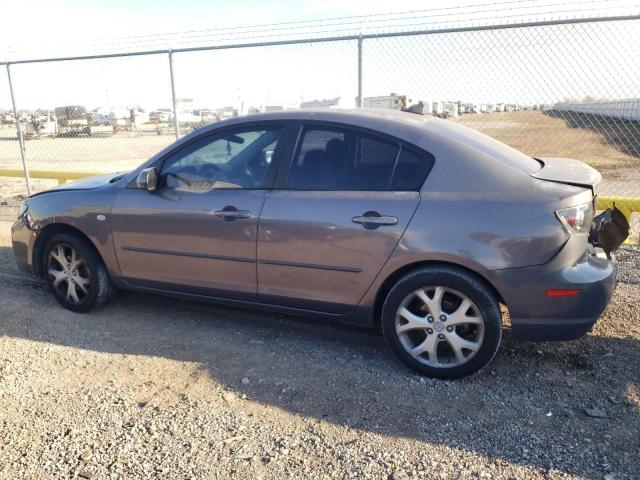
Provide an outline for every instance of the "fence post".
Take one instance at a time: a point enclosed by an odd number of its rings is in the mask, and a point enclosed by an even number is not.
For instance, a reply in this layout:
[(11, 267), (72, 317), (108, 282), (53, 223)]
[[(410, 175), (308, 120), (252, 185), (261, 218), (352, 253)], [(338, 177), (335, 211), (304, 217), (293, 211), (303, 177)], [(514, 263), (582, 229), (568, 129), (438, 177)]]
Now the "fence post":
[(176, 140), (180, 138), (179, 121), (177, 111), (177, 103), (175, 91), (175, 86), (173, 66), (173, 54), (172, 50), (169, 50), (168, 53), (170, 76), (171, 87), (172, 101), (174, 124)]
[(362, 93), (362, 89), (363, 83), (362, 85), (363, 75), (362, 67), (363, 55), (362, 57), (363, 51), (363, 37), (361, 33), (358, 39), (358, 90), (357, 103), (357, 107), (362, 107), (363, 101)]
[(7, 62), (6, 67), (9, 87), (16, 125), (20, 151), (24, 175), (26, 183), (27, 192), (30, 197), (31, 191), (29, 173), (26, 163), (26, 153), (24, 143), (24, 139), (21, 126), (20, 119), (17, 108), (14, 93), (11, 74), (10, 66)]

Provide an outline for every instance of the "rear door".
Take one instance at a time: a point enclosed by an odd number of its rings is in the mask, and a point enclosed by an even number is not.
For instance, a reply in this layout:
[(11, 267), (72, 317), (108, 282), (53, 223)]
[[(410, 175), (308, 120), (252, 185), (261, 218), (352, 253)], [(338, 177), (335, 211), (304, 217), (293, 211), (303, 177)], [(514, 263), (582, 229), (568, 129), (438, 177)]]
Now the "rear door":
[(317, 124), (301, 125), (296, 148), (292, 151), (289, 163), (279, 175), (277, 186), (268, 196), (262, 211), (258, 235), (258, 295), (261, 302), (334, 313), (345, 313), (358, 303), (392, 252), (408, 224), (419, 203), (419, 188), (433, 163), (433, 157), (393, 139), (347, 128)]

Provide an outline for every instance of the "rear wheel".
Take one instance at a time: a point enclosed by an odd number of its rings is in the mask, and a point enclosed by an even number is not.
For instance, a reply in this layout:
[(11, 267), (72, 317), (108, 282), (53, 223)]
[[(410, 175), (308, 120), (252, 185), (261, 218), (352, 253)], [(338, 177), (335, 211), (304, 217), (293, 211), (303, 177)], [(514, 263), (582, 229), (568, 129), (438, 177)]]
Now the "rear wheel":
[(69, 234), (56, 234), (45, 244), (44, 255), (44, 270), (49, 287), (55, 297), (61, 305), (70, 310), (81, 313), (87, 312), (111, 299), (115, 290), (105, 266), (97, 253), (87, 241), (75, 235)]
[(496, 353), (500, 343), (502, 330), (501, 315), (497, 299), (483, 281), (462, 269), (453, 267), (437, 266), (418, 269), (406, 275), (391, 289), (384, 303), (382, 315), (382, 327), (384, 335), (391, 349), (398, 358), (411, 368), (430, 377), (450, 379), (463, 377), (477, 371), (489, 363)]

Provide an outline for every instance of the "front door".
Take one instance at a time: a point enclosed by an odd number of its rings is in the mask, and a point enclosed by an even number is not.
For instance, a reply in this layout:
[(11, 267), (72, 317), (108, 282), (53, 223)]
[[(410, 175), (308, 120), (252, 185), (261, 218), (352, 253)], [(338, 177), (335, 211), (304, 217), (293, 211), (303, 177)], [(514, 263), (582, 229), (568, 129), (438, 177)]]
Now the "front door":
[(112, 212), (113, 237), (121, 272), (126, 281), (137, 286), (255, 301), (257, 297), (256, 244), (258, 221), (279, 151), (279, 142), (283, 126), (268, 124), (225, 130), (199, 138), (167, 156), (157, 164), (159, 175), (158, 189), (153, 192), (133, 187), (124, 189), (116, 198)]
[(346, 129), (310, 125), (303, 128), (285, 184), (268, 195), (261, 216), (258, 238), (258, 266), (259, 298), (261, 302), (333, 313), (345, 313), (358, 304), (396, 246), (416, 209), (420, 199), (418, 190), (432, 164), (432, 158), (410, 149), (396, 141)]

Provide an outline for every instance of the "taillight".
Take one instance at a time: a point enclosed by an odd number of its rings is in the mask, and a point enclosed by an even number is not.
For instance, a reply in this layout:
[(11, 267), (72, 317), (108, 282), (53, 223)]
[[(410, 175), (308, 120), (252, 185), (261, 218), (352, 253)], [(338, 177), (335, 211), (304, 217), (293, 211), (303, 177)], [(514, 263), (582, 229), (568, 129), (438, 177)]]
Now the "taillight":
[(593, 215), (593, 207), (591, 202), (576, 206), (562, 209), (556, 211), (556, 215), (561, 222), (570, 233), (587, 233), (589, 232)]

